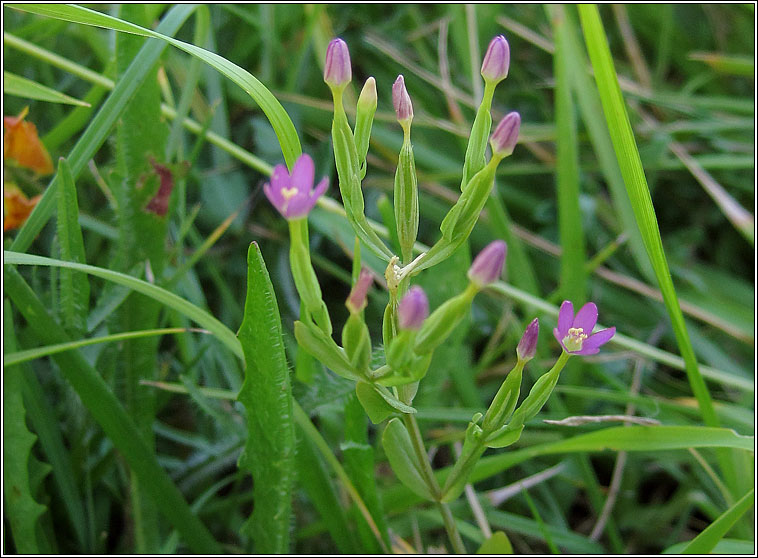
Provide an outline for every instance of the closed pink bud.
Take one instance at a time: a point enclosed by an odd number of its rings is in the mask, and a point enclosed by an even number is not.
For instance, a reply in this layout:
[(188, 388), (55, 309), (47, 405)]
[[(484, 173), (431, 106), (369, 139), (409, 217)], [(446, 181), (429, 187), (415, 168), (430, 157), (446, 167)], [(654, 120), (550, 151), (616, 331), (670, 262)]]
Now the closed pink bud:
[(494, 153), (501, 157), (509, 156), (513, 151), (517, 143), (520, 129), (521, 119), (519, 113), (514, 111), (506, 115), (500, 122), (491, 137), (490, 142)]
[(527, 361), (532, 359), (535, 355), (539, 332), (539, 323), (536, 317), (527, 327), (516, 349), (518, 358), (520, 360)]
[(401, 122), (412, 119), (414, 115), (411, 100), (405, 85), (403, 76), (399, 75), (392, 88), (392, 98), (398, 121)]
[(484, 58), (481, 69), (481, 74), (485, 80), (498, 82), (507, 77), (510, 63), (510, 51), (508, 42), (503, 35), (497, 35), (490, 43)]
[(324, 72), (324, 81), (329, 85), (335, 87), (340, 87), (349, 83), (352, 78), (351, 65), (349, 51), (346, 43), (341, 38), (335, 38), (329, 43), (327, 51)]
[(368, 270), (362, 269), (356, 283), (353, 287), (349, 296), (345, 304), (351, 313), (357, 313), (363, 310), (367, 304), (367, 294), (369, 289), (373, 282), (373, 276)]
[(398, 322), (400, 329), (409, 330), (416, 330), (420, 329), (429, 314), (429, 305), (427, 297), (422, 288), (417, 286), (412, 286), (400, 302), (398, 306)]
[(505, 260), (507, 251), (507, 246), (505, 242), (501, 240), (495, 240), (483, 249), (475, 258), (468, 272), (468, 276), (471, 281), (480, 287), (483, 287), (497, 280), (501, 275)]

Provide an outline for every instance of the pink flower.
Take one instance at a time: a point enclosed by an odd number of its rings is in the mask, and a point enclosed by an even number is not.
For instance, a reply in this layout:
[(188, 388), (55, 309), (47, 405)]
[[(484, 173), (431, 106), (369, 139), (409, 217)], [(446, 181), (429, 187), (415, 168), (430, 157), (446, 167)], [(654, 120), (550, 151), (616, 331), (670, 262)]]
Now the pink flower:
[(597, 322), (598, 312), (596, 305), (590, 301), (584, 305), (574, 317), (573, 305), (570, 301), (564, 301), (560, 308), (558, 320), (558, 327), (554, 329), (554, 335), (565, 351), (571, 354), (586, 355), (599, 353), (599, 347), (607, 342), (612, 338), (616, 331), (615, 326), (592, 334), (593, 329)]
[(290, 176), (286, 166), (281, 164), (275, 167), (269, 183), (264, 184), (264, 192), (271, 203), (286, 219), (294, 219), (306, 216), (315, 205), (318, 198), (328, 189), (328, 178), (324, 177), (314, 189), (313, 185), (314, 179), (314, 162), (308, 154), (302, 154), (295, 163)]

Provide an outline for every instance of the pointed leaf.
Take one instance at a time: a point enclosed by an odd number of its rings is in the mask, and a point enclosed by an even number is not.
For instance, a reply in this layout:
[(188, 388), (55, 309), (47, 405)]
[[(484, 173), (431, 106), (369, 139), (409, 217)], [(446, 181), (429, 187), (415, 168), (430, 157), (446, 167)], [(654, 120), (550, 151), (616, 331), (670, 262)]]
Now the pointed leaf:
[(360, 402), (370, 419), (375, 424), (380, 424), (389, 417), (397, 413), (397, 410), (384, 400), (373, 385), (368, 383), (359, 381), (356, 385), (356, 394)]
[[(79, 214), (76, 188), (70, 167), (66, 159), (60, 158), (58, 172), (61, 181), (58, 193), (57, 229), (62, 259), (86, 265), (85, 253), (82, 234), (78, 219)], [(87, 276), (68, 269), (62, 269), (60, 273), (61, 291), (61, 304), (64, 324), (72, 336), (76, 337), (86, 332), (90, 290)]]
[(248, 438), (238, 465), (252, 473), (254, 481), (254, 504), (252, 517), (249, 526), (258, 553), (288, 553), (295, 450), (291, 386), (282, 337), (280, 316), (272, 284), (257, 243), (251, 243), (248, 252), (248, 282), (244, 318), (238, 334), (245, 356), (245, 380), (238, 398), (245, 408), (247, 416)]
[(7, 95), (56, 103), (68, 104), (89, 107), (90, 103), (76, 99), (65, 94), (23, 77), (4, 71), (3, 93)]
[(409, 434), (401, 421), (397, 419), (391, 419), (388, 424), (382, 436), (382, 443), (393, 470), (401, 482), (416, 494), (430, 501), (435, 500), (422, 476), (422, 468), (413, 449)]
[[(36, 554), (42, 552), (36, 533), (37, 522), (47, 508), (34, 500), (29, 469), (32, 448), (37, 438), (26, 427), (26, 413), (22, 393), (23, 377), (21, 368), (17, 366), (5, 368), (3, 376), (3, 469), (4, 493), (6, 506), (5, 510), (12, 532), (16, 551), (23, 554)], [(6, 300), (4, 311), (5, 333), (5, 350), (15, 350), (15, 337), (10, 306)]]

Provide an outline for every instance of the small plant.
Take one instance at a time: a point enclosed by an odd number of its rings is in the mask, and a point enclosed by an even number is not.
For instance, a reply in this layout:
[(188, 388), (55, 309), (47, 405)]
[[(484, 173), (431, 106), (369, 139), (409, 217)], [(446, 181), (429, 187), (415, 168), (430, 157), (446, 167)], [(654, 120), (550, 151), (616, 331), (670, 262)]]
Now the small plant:
[[(341, 333), (342, 347), (332, 339), (332, 325), (311, 260), (308, 245), (307, 215), (329, 184), (325, 177), (314, 190), (314, 165), (307, 153), (300, 156), (290, 173), (279, 164), (263, 191), (277, 210), (288, 220), (290, 231), (290, 266), (304, 311), (294, 327), (298, 344), (339, 376), (355, 381), (357, 397), (373, 424), (388, 421), (381, 440), (391, 465), (400, 481), (416, 494), (438, 505), (454, 551), (466, 552), (447, 504), (459, 497), (474, 466), (487, 448), (502, 448), (518, 442), (526, 422), (538, 414), (556, 386), (561, 371), (571, 356), (593, 354), (615, 334), (615, 327), (592, 333), (597, 321), (597, 307), (590, 301), (574, 316), (572, 302), (564, 301), (554, 333), (563, 350), (553, 367), (539, 378), (519, 407), (523, 368), (535, 354), (539, 330), (537, 318), (528, 326), (517, 348), (518, 361), (506, 378), (485, 414), (475, 413), (467, 428), (462, 452), (442, 487), (436, 480), (414, 415), (413, 400), (436, 351), (469, 311), (475, 295), (500, 278), (508, 251), (504, 240), (495, 240), (477, 255), (468, 272), (469, 286), (429, 314), (429, 304), (422, 287), (410, 285), (416, 274), (445, 260), (468, 238), (493, 187), (495, 172), (501, 161), (512, 154), (518, 140), (520, 117), (516, 111), (505, 115), (490, 137), (491, 119), (489, 112), (496, 85), (507, 76), (510, 57), (509, 45), (502, 35), (492, 39), (480, 70), (487, 86), (469, 137), (460, 196), (441, 223), (439, 240), (427, 251), (413, 258), (419, 220), (418, 188), (411, 138), (413, 105), (401, 74), (392, 86), (392, 102), (404, 135), (394, 185), (394, 209), (401, 254), (396, 256), (368, 225), (361, 183), (366, 173), (366, 159), (377, 98), (374, 78), (367, 79), (358, 102), (355, 130), (350, 128), (343, 104), (343, 93), (352, 76), (348, 46), (341, 38), (332, 39), (327, 51), (324, 78), (335, 100), (332, 136), (340, 189), (347, 217), (360, 242), (385, 261), (388, 299), (382, 322), (384, 363), (372, 368), (372, 343), (363, 312), (372, 278), (366, 269), (360, 273), (346, 302), (350, 314)], [(487, 162), (485, 153), (488, 136), (493, 153)]]

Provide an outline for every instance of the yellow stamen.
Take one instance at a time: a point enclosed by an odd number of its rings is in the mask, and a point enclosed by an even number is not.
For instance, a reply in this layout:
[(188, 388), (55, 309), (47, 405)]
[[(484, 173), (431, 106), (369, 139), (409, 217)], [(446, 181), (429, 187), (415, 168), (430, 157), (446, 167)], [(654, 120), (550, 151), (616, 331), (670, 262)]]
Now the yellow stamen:
[(296, 188), (282, 188), (281, 193), (283, 197), (286, 201), (288, 201), (298, 193), (298, 189)]
[(572, 351), (577, 351), (581, 350), (583, 345), (583, 341), (587, 339), (588, 335), (584, 333), (583, 328), (572, 328), (574, 327), (568, 329), (568, 335), (563, 339), (563, 343), (567, 350)]

